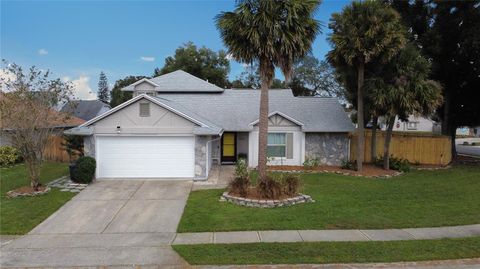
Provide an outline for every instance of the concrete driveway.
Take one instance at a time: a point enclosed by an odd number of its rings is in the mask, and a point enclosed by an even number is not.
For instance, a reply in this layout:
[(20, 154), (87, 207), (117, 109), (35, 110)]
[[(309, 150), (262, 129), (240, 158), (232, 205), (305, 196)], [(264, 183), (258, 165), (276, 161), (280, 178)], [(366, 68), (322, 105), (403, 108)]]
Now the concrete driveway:
[(168, 246), (174, 240), (176, 228), (181, 217), (187, 198), (192, 186), (192, 181), (98, 181), (85, 189), (28, 234), (2, 247), (0, 257), (2, 267), (7, 266), (21, 267), (26, 266), (44, 267), (61, 266), (117, 266), (150, 265), (175, 268), (184, 266), (185, 262)]

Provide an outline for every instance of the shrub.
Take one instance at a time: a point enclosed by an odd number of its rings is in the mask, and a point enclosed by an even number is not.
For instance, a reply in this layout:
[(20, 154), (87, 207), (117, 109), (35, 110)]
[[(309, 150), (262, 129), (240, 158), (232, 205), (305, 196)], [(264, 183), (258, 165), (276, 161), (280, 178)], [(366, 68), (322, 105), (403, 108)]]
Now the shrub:
[(284, 193), (289, 196), (293, 196), (298, 194), (299, 193), (302, 186), (302, 182), (299, 176), (297, 175), (289, 174), (284, 177), (282, 182), (283, 184)]
[(350, 161), (347, 159), (346, 159), (342, 161), (341, 166), (342, 169), (353, 170), (357, 170), (357, 166), (355, 161)]
[(283, 194), (284, 190), (282, 182), (277, 178), (278, 176), (273, 175), (269, 175), (264, 179), (259, 181), (257, 188), (261, 197), (263, 198), (270, 199), (278, 199)]
[(241, 159), (248, 160), (248, 155), (245, 153), (239, 153), (238, 155), (238, 159)]
[(72, 181), (79, 183), (89, 183), (93, 180), (95, 173), (96, 166), (96, 162), (94, 158), (86, 156), (82, 157), (81, 157), (76, 161), (75, 166), (73, 169), (73, 173)]
[[(397, 170), (403, 172), (409, 172), (411, 167), (410, 168), (410, 163), (405, 159), (399, 158), (392, 156), (390, 156), (389, 161), (389, 168), (393, 170)], [(375, 161), (375, 165), (379, 167), (383, 167), (383, 158), (377, 158)]]
[(250, 181), (246, 159), (240, 158), (239, 159), (236, 163), (234, 176), (233, 180), (229, 183), (230, 188), (232, 192), (240, 194), (240, 196), (244, 197), (247, 195), (248, 189), (250, 185)]
[(304, 162), (303, 164), (304, 168), (309, 169), (309, 170), (320, 165), (320, 160), (317, 158), (307, 158)]
[(0, 146), (0, 167), (7, 167), (20, 162), (22, 161), (22, 157), (20, 153), (15, 147), (9, 146)]

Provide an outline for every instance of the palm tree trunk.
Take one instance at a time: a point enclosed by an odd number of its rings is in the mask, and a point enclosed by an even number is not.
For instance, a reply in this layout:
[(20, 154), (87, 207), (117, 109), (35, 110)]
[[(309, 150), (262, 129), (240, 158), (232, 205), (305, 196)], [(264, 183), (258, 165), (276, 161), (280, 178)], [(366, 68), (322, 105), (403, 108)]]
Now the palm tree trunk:
[(377, 157), (376, 150), (376, 138), (378, 122), (378, 117), (376, 116), (374, 116), (372, 121), (372, 125), (371, 142), (371, 160), (372, 164), (376, 159)]
[(358, 134), (357, 149), (356, 157), (357, 159), (357, 171), (362, 172), (363, 168), (364, 150), (365, 152), (364, 143), (364, 112), (363, 95), (364, 73), (364, 61), (360, 61), (359, 64), (358, 69), (357, 92), (357, 121), (358, 125), (357, 130)]
[(390, 155), (389, 152), (389, 148), (391, 140), (393, 129), (393, 128), (395, 121), (395, 116), (391, 117), (390, 116), (387, 120), (387, 130), (385, 138), (384, 146), (383, 161), (383, 167), (385, 170), (389, 170), (389, 159)]
[(263, 181), (267, 175), (267, 150), (268, 128), (268, 121), (269, 101), (269, 97), (268, 93), (270, 82), (270, 80), (264, 76), (262, 78), (260, 98), (259, 124), (258, 159), (258, 170), (259, 182)]

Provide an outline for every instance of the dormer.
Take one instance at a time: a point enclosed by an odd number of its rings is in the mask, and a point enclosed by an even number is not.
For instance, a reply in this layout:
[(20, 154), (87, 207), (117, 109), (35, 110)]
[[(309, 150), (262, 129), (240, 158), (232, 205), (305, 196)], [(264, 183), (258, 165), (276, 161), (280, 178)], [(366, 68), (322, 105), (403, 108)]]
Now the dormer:
[(156, 89), (160, 86), (158, 85), (152, 81), (146, 78), (144, 78), (134, 83), (123, 89), (125, 91), (132, 91), (133, 93), (133, 97), (135, 97), (141, 94), (146, 94), (150, 96), (156, 96), (157, 94), (158, 89)]

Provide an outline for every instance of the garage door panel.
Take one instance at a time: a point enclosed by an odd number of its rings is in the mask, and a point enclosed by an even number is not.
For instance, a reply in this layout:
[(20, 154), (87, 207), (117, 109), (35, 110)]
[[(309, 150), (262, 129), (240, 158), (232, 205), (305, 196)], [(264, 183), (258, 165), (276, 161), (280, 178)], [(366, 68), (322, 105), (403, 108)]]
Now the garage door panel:
[(193, 137), (97, 137), (98, 178), (189, 178), (193, 177), (194, 163), (194, 141)]

